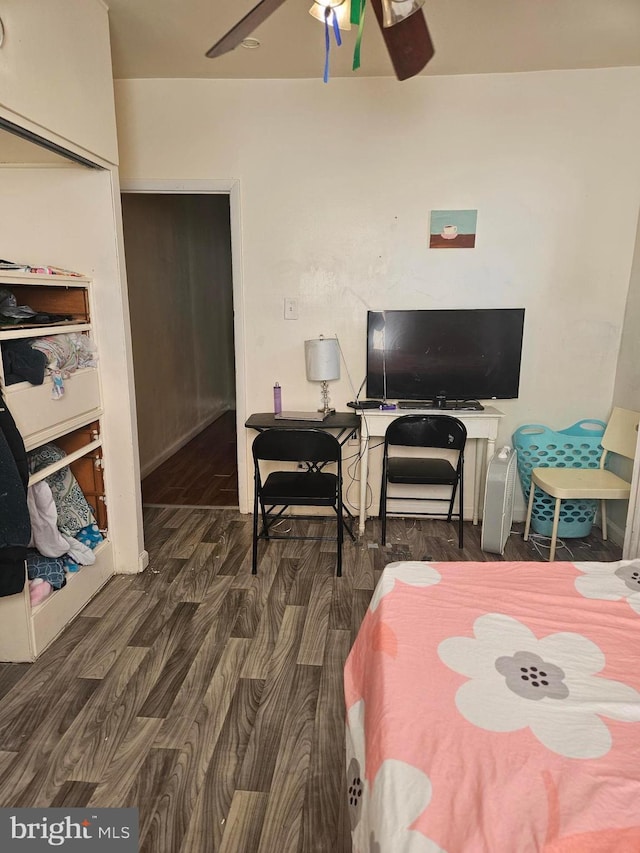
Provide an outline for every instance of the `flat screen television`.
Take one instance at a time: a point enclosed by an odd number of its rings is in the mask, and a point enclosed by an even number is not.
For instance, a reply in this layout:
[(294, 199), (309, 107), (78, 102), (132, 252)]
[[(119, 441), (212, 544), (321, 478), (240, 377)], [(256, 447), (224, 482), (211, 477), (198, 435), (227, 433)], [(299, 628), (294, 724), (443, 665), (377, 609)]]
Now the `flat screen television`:
[(369, 311), (367, 322), (367, 397), (375, 399), (429, 401), (444, 397), (448, 400), (508, 399), (518, 397), (524, 321), (524, 308), (509, 309), (448, 309)]

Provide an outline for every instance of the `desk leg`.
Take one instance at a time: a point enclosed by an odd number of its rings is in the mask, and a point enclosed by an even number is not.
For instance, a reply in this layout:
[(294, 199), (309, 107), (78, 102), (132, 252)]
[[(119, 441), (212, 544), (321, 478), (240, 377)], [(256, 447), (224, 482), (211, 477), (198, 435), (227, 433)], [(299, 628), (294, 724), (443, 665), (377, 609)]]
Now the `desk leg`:
[(480, 488), (482, 477), (482, 465), (485, 446), (485, 439), (476, 439), (475, 444), (475, 470), (474, 483), (473, 506), (473, 524), (477, 526), (479, 519)]
[(367, 430), (361, 426), (360, 435), (360, 495), (359, 518), (359, 532), (360, 536), (364, 536), (367, 514), (366, 502), (367, 494), (368, 470), (368, 439)]

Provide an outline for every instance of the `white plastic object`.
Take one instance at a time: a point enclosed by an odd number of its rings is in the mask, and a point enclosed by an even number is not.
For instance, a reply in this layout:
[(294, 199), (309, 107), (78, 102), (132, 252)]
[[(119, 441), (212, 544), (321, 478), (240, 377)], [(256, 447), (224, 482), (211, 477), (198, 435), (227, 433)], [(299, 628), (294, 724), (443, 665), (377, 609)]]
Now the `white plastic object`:
[(488, 466), (485, 491), (481, 543), (482, 550), (492, 553), (503, 554), (511, 529), (513, 517), (513, 510), (517, 470), (517, 453), (511, 448), (506, 446), (493, 456)]

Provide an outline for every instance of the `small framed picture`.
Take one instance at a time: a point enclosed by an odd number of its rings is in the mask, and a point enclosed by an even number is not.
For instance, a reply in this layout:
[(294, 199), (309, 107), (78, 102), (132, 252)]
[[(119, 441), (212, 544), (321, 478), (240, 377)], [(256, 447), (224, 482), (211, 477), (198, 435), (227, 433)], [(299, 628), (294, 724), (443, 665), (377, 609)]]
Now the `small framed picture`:
[(435, 210), (431, 212), (429, 248), (475, 248), (475, 243), (477, 216), (477, 210)]

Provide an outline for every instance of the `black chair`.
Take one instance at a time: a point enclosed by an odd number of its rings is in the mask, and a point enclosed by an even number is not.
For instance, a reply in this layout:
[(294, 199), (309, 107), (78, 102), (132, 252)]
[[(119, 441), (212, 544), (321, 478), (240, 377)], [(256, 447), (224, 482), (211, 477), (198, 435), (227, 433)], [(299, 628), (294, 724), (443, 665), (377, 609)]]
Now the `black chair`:
[[(464, 450), (467, 434), (465, 425), (457, 418), (446, 415), (408, 415), (395, 419), (386, 430), (384, 446), (380, 509), (382, 544), (386, 544), (387, 505), (389, 501), (400, 500), (442, 501), (447, 498), (441, 498), (407, 495), (388, 495), (388, 483), (422, 486), (450, 486), (451, 490), (448, 512), (411, 512), (411, 515), (445, 516), (451, 522), (455, 497), (459, 490), (458, 513), (458, 533), (459, 547), (463, 548), (463, 488)], [(457, 458), (453, 464), (448, 459), (417, 456), (404, 456), (395, 449), (407, 447), (445, 449), (457, 451)]]
[[(254, 473), (254, 496), (252, 574), (257, 574), (258, 539), (336, 540), (337, 546), (337, 577), (342, 575), (342, 549), (344, 528), (354, 540), (353, 532), (344, 520), (343, 510), (349, 511), (343, 506), (342, 493), (342, 469), (341, 446), (333, 435), (318, 429), (278, 429), (266, 429), (256, 437), (253, 443)], [(290, 506), (320, 506), (331, 507), (336, 513), (336, 536), (301, 536), (272, 533), (273, 526)], [(302, 462), (305, 470), (271, 471), (263, 483), (260, 462)], [(336, 473), (327, 472), (323, 469), (329, 464), (336, 465)], [(259, 532), (259, 514), (263, 524)], [(295, 515), (296, 519), (309, 517)]]

